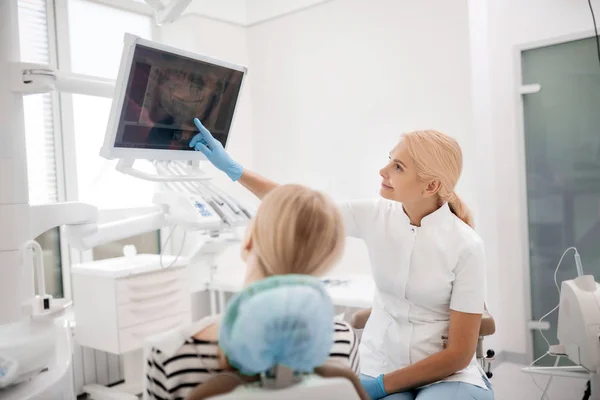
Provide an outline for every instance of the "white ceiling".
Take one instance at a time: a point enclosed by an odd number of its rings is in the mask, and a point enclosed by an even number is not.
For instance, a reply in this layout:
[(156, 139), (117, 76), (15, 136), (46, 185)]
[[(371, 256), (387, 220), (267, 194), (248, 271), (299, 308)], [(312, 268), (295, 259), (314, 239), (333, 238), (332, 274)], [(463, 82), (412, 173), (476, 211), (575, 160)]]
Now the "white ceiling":
[(227, 22), (242, 26), (250, 26), (308, 8), (320, 3), (332, 0), (194, 0), (183, 14), (194, 14)]

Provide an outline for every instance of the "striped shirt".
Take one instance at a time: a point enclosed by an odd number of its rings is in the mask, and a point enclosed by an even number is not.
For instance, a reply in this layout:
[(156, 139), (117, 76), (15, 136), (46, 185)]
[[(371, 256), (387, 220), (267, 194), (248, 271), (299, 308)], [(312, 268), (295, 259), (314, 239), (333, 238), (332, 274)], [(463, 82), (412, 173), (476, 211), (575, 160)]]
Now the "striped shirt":
[[(144, 398), (160, 400), (183, 400), (197, 385), (206, 381), (214, 374), (222, 372), (217, 356), (218, 350), (218, 342), (195, 339), (192, 335), (173, 355), (167, 356), (156, 347), (152, 347), (146, 357), (146, 392)], [(328, 362), (333, 361), (350, 368), (358, 375), (359, 371), (358, 340), (354, 331), (347, 322), (335, 321), (334, 326), (334, 342)]]

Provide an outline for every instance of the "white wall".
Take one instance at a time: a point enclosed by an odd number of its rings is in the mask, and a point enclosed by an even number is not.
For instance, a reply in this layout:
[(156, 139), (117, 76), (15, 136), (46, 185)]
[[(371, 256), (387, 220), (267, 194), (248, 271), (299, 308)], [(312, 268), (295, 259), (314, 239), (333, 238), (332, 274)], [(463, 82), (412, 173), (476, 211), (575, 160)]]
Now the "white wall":
[(251, 25), (271, 19), (306, 8), (316, 5), (325, 1), (333, 1), (331, 0), (287, 0), (283, 1), (279, 0), (247, 0), (247, 24)]
[[(458, 138), (464, 148), (467, 161), (471, 163), (471, 105), (467, 1), (425, 0), (335, 0), (249, 28), (248, 40), (252, 81), (253, 129), (255, 141), (255, 164), (257, 171), (277, 181), (303, 183), (325, 191), (338, 200), (377, 196), (380, 180), (378, 171), (387, 161), (388, 154), (403, 131), (427, 128), (442, 130)], [(360, 250), (348, 252), (343, 264), (347, 271), (367, 271), (368, 260), (362, 244)], [(475, 197), (471, 170), (466, 172), (458, 190), (472, 207)]]
[(306, 8), (325, 1), (333, 1), (331, 0), (224, 0), (194, 0), (185, 11), (183, 15), (186, 16), (193, 15), (230, 23), (246, 27), (255, 24)]
[[(185, 11), (182, 16), (192, 14), (197, 17), (199, 16), (220, 21), (229, 22), (240, 26), (244, 26), (247, 24), (248, 16), (248, 12), (247, 8), (248, 4), (248, 0), (194, 0)], [(206, 18), (202, 18), (204, 21)]]
[[(518, 107), (519, 97), (516, 91), (521, 82), (517, 70), (516, 46), (582, 32), (591, 32), (593, 27), (587, 1), (557, 0), (487, 0), (488, 32), (482, 31), (486, 25), (481, 23), (473, 35), (488, 35), (489, 55), (474, 54), (474, 70), (488, 64), (490, 81), (489, 90), (482, 88), (473, 100), (476, 104), (487, 99), (479, 96), (491, 95), (490, 107), (491, 123), (475, 133), (485, 135), (481, 142), (491, 144), (483, 146), (481, 158), (491, 160), (495, 165), (493, 179), (496, 183), (494, 191), (482, 198), (482, 205), (491, 210), (497, 210), (497, 215), (487, 218), (496, 224), (497, 247), (494, 251), (497, 261), (497, 282), (490, 282), (489, 287), (495, 286), (503, 307), (494, 309), (503, 348), (511, 352), (526, 353), (530, 351), (530, 334), (525, 325), (530, 316), (530, 303), (528, 289), (529, 276), (526, 231), (527, 217), (525, 212), (524, 195), (523, 144), (519, 130), (520, 112)], [(595, 9), (600, 11), (600, 0), (592, 0)], [(485, 84), (485, 76), (479, 73), (479, 83)], [(473, 0), (473, 5), (479, 1)]]

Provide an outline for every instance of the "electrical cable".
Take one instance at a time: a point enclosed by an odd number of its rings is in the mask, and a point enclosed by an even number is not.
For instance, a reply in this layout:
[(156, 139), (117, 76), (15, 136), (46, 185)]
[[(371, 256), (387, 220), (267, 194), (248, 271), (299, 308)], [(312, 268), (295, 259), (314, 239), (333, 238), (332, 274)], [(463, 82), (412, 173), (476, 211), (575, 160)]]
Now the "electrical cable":
[[(544, 389), (539, 385), (538, 384), (534, 377), (533, 373), (530, 374), (530, 375), (533, 382), (537, 388), (541, 391), (542, 391), (542, 395), (539, 400), (550, 400), (550, 398), (547, 394), (547, 392), (553, 379), (553, 375), (552, 377), (551, 375)], [(546, 353), (534, 361), (530, 364), (530, 368), (534, 366), (537, 362), (549, 355), (551, 354), (547, 352)], [(556, 356), (554, 367), (557, 367), (559, 362), (560, 356)]]
[(179, 251), (172, 263), (167, 266), (163, 265), (163, 256), (165, 249), (178, 225), (173, 225), (169, 234), (163, 245), (162, 243), (160, 254), (160, 266), (163, 268), (171, 268), (177, 262), (183, 251), (185, 247), (185, 243), (187, 235), (187, 231), (183, 229), (184, 235), (183, 233), (182, 243)]
[(538, 320), (538, 331), (546, 343), (549, 349), (550, 348), (550, 344), (548, 340), (539, 326), (544, 319), (550, 315), (559, 308), (560, 302), (560, 288), (557, 281), (557, 274), (560, 267), (565, 256), (570, 250), (574, 250), (577, 256), (578, 254), (576, 247), (568, 247), (563, 253), (558, 263), (554, 273), (554, 282), (558, 292), (559, 296), (559, 303), (551, 310), (543, 316)]
[(600, 63), (600, 37), (599, 37), (597, 25), (594, 10), (592, 5), (591, 0), (588, 0), (588, 3), (592, 17), (594, 26), (594, 28), (596, 43), (598, 59), (599, 65)]
[[(545, 390), (539, 385), (538, 385), (537, 381), (536, 381), (533, 373), (531, 373), (530, 376), (533, 382), (538, 389), (542, 392), (543, 392), (542, 396), (539, 400), (544, 400), (544, 398), (548, 399), (549, 400), (549, 398), (546, 393), (545, 395)], [(539, 361), (549, 355), (548, 351), (541, 356), (530, 364), (530, 368), (531, 368)]]
[[(559, 304), (558, 303), (555, 307), (543, 316), (540, 318), (538, 322), (541, 324), (541, 323), (544, 319), (550, 315), (559, 308)], [(549, 348), (551, 346), (548, 340), (545, 336), (543, 332), (539, 326), (538, 327), (538, 332), (539, 332)]]
[[(548, 397), (547, 394), (547, 392), (551, 384), (554, 377), (555, 376), (550, 376), (550, 377), (543, 392), (541, 399), (542, 400), (545, 398), (543, 397)], [(554, 365), (555, 369), (557, 367), (560, 359), (560, 356), (556, 356), (555, 362)]]
[[(541, 329), (540, 325), (543, 320), (550, 315), (559, 308), (560, 304), (560, 294), (561, 296), (560, 286), (558, 285), (557, 276), (558, 271), (566, 254), (572, 249), (575, 253), (575, 257), (578, 274), (581, 269), (582, 269), (581, 265), (580, 256), (575, 246), (571, 246), (564, 251), (560, 259), (554, 272), (554, 282), (558, 292), (559, 296), (559, 303), (551, 310), (543, 316), (538, 320), (538, 327), (537, 329), (546, 343), (550, 350), (551, 346), (548, 340)], [(543, 392), (542, 396), (540, 400), (549, 399), (547, 392), (551, 382), (552, 382), (552, 376), (543, 390), (537, 383), (532, 373), (531, 377), (534, 383), (538, 389)], [(551, 353), (547, 352), (546, 353), (531, 363), (530, 368), (532, 367), (539, 361)], [(557, 366), (559, 361), (560, 355), (556, 356), (555, 367)]]

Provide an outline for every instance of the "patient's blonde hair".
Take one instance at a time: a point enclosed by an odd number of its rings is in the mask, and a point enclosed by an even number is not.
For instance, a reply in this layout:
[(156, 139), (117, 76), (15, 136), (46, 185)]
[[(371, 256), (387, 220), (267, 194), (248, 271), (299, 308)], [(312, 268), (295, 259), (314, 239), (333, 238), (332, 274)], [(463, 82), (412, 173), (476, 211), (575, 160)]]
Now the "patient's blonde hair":
[(446, 134), (433, 130), (411, 132), (403, 135), (403, 140), (416, 166), (418, 177), (424, 181), (438, 180), (440, 182), (439, 197), (442, 202), (448, 202), (451, 211), (472, 228), (474, 224), (471, 212), (454, 191), (456, 185), (461, 174), (463, 161), (461, 148), (456, 140)]
[(345, 236), (342, 217), (334, 203), (322, 193), (300, 185), (282, 185), (271, 191), (262, 201), (250, 230), (251, 240), (264, 275), (296, 274), (319, 275), (327, 271), (342, 256), (345, 240)]

